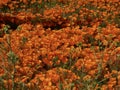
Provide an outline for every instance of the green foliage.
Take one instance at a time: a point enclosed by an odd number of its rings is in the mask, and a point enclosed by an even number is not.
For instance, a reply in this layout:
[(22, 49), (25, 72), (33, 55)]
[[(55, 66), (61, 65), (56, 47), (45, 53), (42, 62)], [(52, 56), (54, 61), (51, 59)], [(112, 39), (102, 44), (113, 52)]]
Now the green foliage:
[(63, 85), (61, 81), (59, 79), (59, 90), (64, 90), (63, 87)]
[(101, 40), (99, 40), (97, 41), (99, 48), (100, 51), (105, 49), (105, 44), (104, 46)]
[(53, 62), (53, 66), (57, 66), (56, 63), (59, 59), (58, 56), (55, 56), (52, 61)]
[(0, 12), (4, 12), (5, 13), (10, 12), (10, 11), (9, 7), (4, 5), (1, 9), (0, 7)]
[(19, 59), (17, 55), (15, 55), (15, 53), (13, 51), (9, 51), (7, 55), (8, 57), (8, 61), (13, 63), (14, 65)]
[(115, 45), (116, 47), (120, 47), (120, 42), (116, 42)]
[(26, 37), (22, 37), (22, 45), (24, 45), (28, 40)]
[(82, 47), (83, 46), (82, 42), (80, 42), (75, 45), (78, 47)]
[(22, 28), (23, 27), (18, 26), (16, 30), (20, 31)]
[(9, 34), (10, 32), (10, 26), (9, 25), (5, 25), (4, 27), (0, 29), (0, 34), (1, 38), (4, 34)]
[(116, 15), (113, 21), (116, 25), (117, 23), (117, 27), (120, 28), (120, 13), (117, 15)]
[[(0, 47), (1, 51), (0, 55), (1, 53), (1, 57), (4, 52), (7, 52), (6, 57), (7, 55), (7, 58), (3, 57), (2, 56), (1, 58), (3, 62), (2, 61), (3, 65), (3, 66), (0, 67), (6, 72), (0, 77), (0, 82), (1, 88), (0, 86), (1, 90), (7, 90), (7, 87), (4, 87), (4, 85), (5, 83), (2, 81), (11, 79), (12, 81), (12, 90), (15, 90), (16, 86), (15, 87), (16, 83), (14, 80), (16, 71), (16, 70), (15, 66), (18, 61), (19, 61), (19, 57), (13, 52), (11, 46), (10, 37), (7, 37), (7, 41), (6, 41), (10, 50), (8, 51), (5, 49), (4, 44), (0, 44), (2, 45), (4, 45)], [(7, 62), (8, 62), (8, 65), (7, 66), (3, 64)], [(6, 27), (5, 30), (8, 30)], [(10, 86), (8, 85), (7, 85), (8, 87)], [(1, 85), (2, 83), (3, 85)]]

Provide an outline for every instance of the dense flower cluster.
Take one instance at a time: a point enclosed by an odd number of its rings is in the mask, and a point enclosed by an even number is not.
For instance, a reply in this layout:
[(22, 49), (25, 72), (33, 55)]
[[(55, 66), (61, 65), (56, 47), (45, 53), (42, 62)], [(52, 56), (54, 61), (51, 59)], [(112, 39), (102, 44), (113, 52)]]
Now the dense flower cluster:
[[(0, 21), (3, 21), (0, 24), (0, 78), (4, 79), (0, 81), (0, 85), (4, 84), (3, 86), (8, 89), (13, 88), (13, 80), (18, 88), (20, 88), (20, 85), (24, 86), (24, 88), (28, 88), (40, 90), (65, 90), (63, 89), (72, 90), (81, 90), (85, 89), (96, 90), (100, 88), (103, 90), (118, 90), (120, 87), (120, 34), (120, 19), (119, 14), (120, 4), (119, 0), (30, 0), (20, 0), (16, 1), (8, 0), (2, 0), (0, 3), (0, 7), (2, 8), (6, 7), (5, 14), (4, 12), (0, 13)], [(10, 13), (7, 9), (12, 11)], [(7, 78), (4, 76), (8, 74)], [(0, 9), (1, 11), (4, 9)]]

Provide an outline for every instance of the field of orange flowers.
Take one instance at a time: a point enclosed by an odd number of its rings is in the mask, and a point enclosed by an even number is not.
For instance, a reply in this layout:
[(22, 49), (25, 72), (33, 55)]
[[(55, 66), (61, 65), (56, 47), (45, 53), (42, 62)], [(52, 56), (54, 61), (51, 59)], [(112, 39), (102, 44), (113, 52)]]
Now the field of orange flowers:
[(120, 90), (120, 0), (0, 0), (0, 90)]

